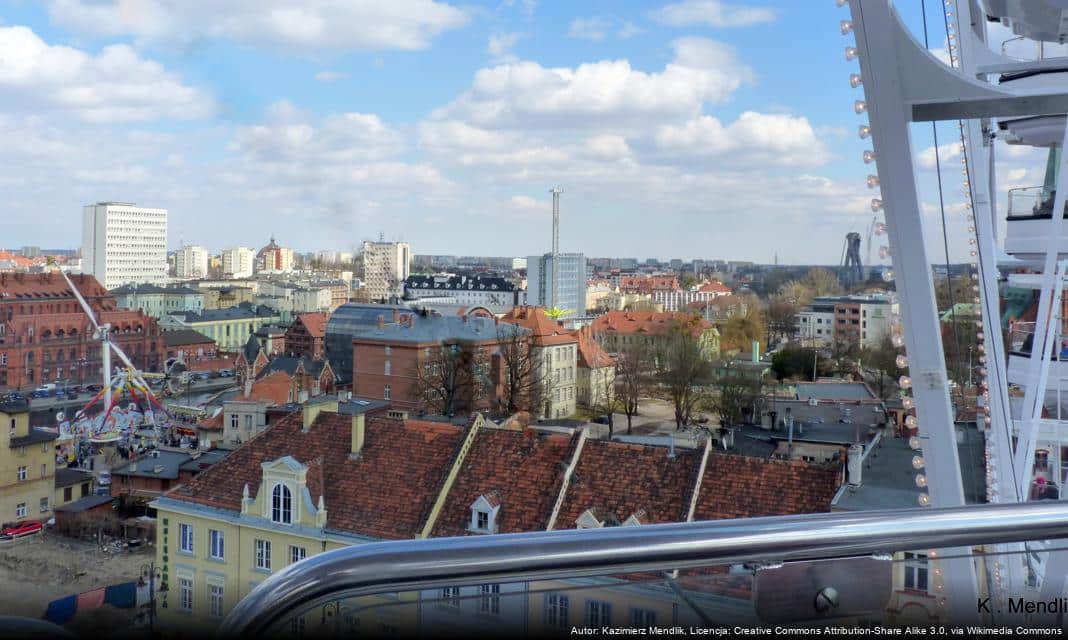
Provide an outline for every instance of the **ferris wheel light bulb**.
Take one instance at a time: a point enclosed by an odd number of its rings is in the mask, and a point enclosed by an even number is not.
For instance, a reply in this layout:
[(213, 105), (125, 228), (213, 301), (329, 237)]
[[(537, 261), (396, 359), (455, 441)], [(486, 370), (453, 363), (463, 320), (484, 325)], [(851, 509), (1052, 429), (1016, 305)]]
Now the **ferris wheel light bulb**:
[(866, 183), (869, 188), (876, 188), (880, 183), (879, 177), (873, 174), (869, 174), (866, 179)]
[(907, 376), (901, 376), (899, 379), (899, 386), (903, 389), (907, 389), (911, 388), (912, 382), (911, 384), (911, 379)]
[(918, 501), (921, 506), (928, 506), (930, 503), (930, 496), (925, 493), (921, 493), (918, 497)]
[(904, 345), (905, 341), (903, 336), (899, 334), (893, 334), (891, 338), (892, 344), (896, 347), (900, 347)]
[(865, 150), (862, 155), (862, 159), (865, 164), (869, 164), (875, 160), (875, 155), (874, 151), (870, 150)]
[(860, 125), (858, 129), (858, 136), (862, 139), (866, 139), (870, 136), (871, 132), (870, 126), (866, 125)]
[[(885, 234), (887, 230), (886, 224), (881, 222), (880, 222), (875, 225), (873, 230), (875, 234), (880, 236)], [(879, 200), (880, 204), (881, 207), (881, 200)], [(875, 202), (873, 199), (873, 203)]]
[(924, 467), (925, 462), (922, 456), (917, 455), (912, 458), (912, 464), (913, 468), (918, 470)]
[(904, 355), (897, 355), (895, 359), (895, 363), (898, 368), (906, 368), (908, 365), (908, 358)]
[(852, 61), (857, 57), (858, 53), (857, 49), (851, 46), (845, 47), (845, 59), (848, 61)]
[(911, 436), (908, 441), (910, 448), (914, 450), (920, 450), (922, 442), (918, 436)]
[(871, 201), (871, 210), (874, 212), (880, 212), (883, 208), (883, 203), (881, 199), (877, 198), (873, 198)]
[(889, 258), (891, 254), (889, 247), (884, 245), (879, 248), (879, 254), (880, 258), (885, 259)]
[(917, 426), (917, 420), (915, 416), (909, 415), (906, 416), (904, 421), (906, 426), (913, 428)]
[(915, 477), (915, 482), (918, 488), (925, 488), (927, 485), (927, 477), (923, 474), (917, 474)]
[(840, 30), (842, 35), (848, 35), (853, 29), (853, 25), (851, 21), (847, 20), (842, 20), (840, 23)]
[(857, 115), (864, 113), (867, 109), (866, 101), (860, 100), (856, 100), (854, 104), (854, 110)]
[(902, 400), (902, 404), (905, 409), (911, 409), (914, 405), (913, 401), (911, 397), (904, 397)]

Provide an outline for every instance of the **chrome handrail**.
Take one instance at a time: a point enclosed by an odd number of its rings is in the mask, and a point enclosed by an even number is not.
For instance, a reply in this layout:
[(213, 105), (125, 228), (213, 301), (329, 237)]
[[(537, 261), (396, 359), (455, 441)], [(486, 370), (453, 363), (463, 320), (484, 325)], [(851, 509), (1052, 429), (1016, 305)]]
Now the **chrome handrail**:
[(462, 586), (494, 582), (543, 580), (702, 567), (710, 565), (826, 559), (1048, 539), (1068, 538), (1068, 503), (1057, 501), (975, 506), (782, 516), (689, 523), (397, 541), (357, 545), (323, 553), (291, 566), (265, 580), (242, 599), (223, 621), (219, 633), (243, 637), (268, 631), (287, 617), (337, 599), (445, 586)]

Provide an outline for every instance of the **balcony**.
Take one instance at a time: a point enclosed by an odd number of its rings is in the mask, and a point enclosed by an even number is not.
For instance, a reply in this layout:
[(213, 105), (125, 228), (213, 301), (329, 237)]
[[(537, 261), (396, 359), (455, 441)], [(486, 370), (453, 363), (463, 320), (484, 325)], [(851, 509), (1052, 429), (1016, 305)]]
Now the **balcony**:
[[(573, 627), (629, 629), (832, 624), (848, 625), (913, 623), (907, 608), (925, 625), (937, 621), (961, 624), (980, 621), (973, 601), (958, 609), (946, 601), (955, 582), (945, 577), (982, 561), (981, 556), (963, 557), (975, 546), (1068, 538), (1068, 503), (1046, 500), (1031, 503), (778, 517), (373, 543), (342, 548), (299, 561), (262, 582), (237, 604), (217, 629), (222, 636), (310, 636), (398, 633), (408, 636), (569, 636)], [(987, 624), (1008, 624), (1009, 617), (995, 608), (981, 620)], [(979, 580), (981, 597), (992, 595), (995, 604), (1006, 594), (986, 593), (985, 581)], [(1008, 555), (1000, 562), (1026, 564), (1022, 555)], [(1044, 548), (1038, 543), (1029, 548), (1036, 553)]]

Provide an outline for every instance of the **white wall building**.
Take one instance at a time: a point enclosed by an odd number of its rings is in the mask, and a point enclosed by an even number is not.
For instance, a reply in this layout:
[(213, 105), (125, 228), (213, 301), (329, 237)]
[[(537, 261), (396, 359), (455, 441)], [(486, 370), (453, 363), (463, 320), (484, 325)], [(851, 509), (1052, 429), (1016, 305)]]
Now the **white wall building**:
[(375, 242), (365, 241), (362, 248), (364, 265), (364, 275), (363, 286), (372, 300), (378, 300), (404, 296), (404, 283), (410, 274), (411, 257), (410, 244), (401, 242)]
[(209, 254), (207, 249), (203, 246), (191, 245), (186, 245), (177, 251), (175, 257), (175, 275), (179, 278), (203, 278), (208, 276), (208, 270)]
[(139, 207), (132, 203), (102, 202), (83, 207), (83, 272), (91, 274), (109, 290), (129, 283), (148, 283), (162, 286), (167, 284), (168, 266), (166, 247), (168, 213), (167, 209)]
[(254, 265), (256, 253), (253, 249), (247, 247), (239, 246), (222, 250), (222, 270), (225, 277), (236, 279), (243, 279), (250, 278), (253, 274)]

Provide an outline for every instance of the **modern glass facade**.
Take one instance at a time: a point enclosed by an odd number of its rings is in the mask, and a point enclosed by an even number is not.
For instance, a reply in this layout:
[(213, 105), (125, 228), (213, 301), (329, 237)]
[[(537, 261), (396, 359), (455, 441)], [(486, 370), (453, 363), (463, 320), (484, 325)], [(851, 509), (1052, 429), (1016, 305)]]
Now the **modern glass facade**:
[[(582, 253), (562, 253), (557, 256), (558, 267), (554, 263), (552, 254), (528, 257), (528, 303), (535, 306), (556, 307), (564, 311), (561, 317), (569, 317), (583, 314), (585, 310), (586, 278), (586, 259)], [(557, 299), (553, 300), (552, 281), (555, 276), (557, 280)]]
[(394, 311), (408, 315), (414, 313), (408, 306), (356, 303), (347, 303), (335, 310), (328, 321), (324, 342), (327, 356), (336, 376), (338, 385), (347, 385), (352, 382), (353, 358), (352, 338), (359, 332), (376, 328), (380, 316), (386, 324), (392, 323)]

